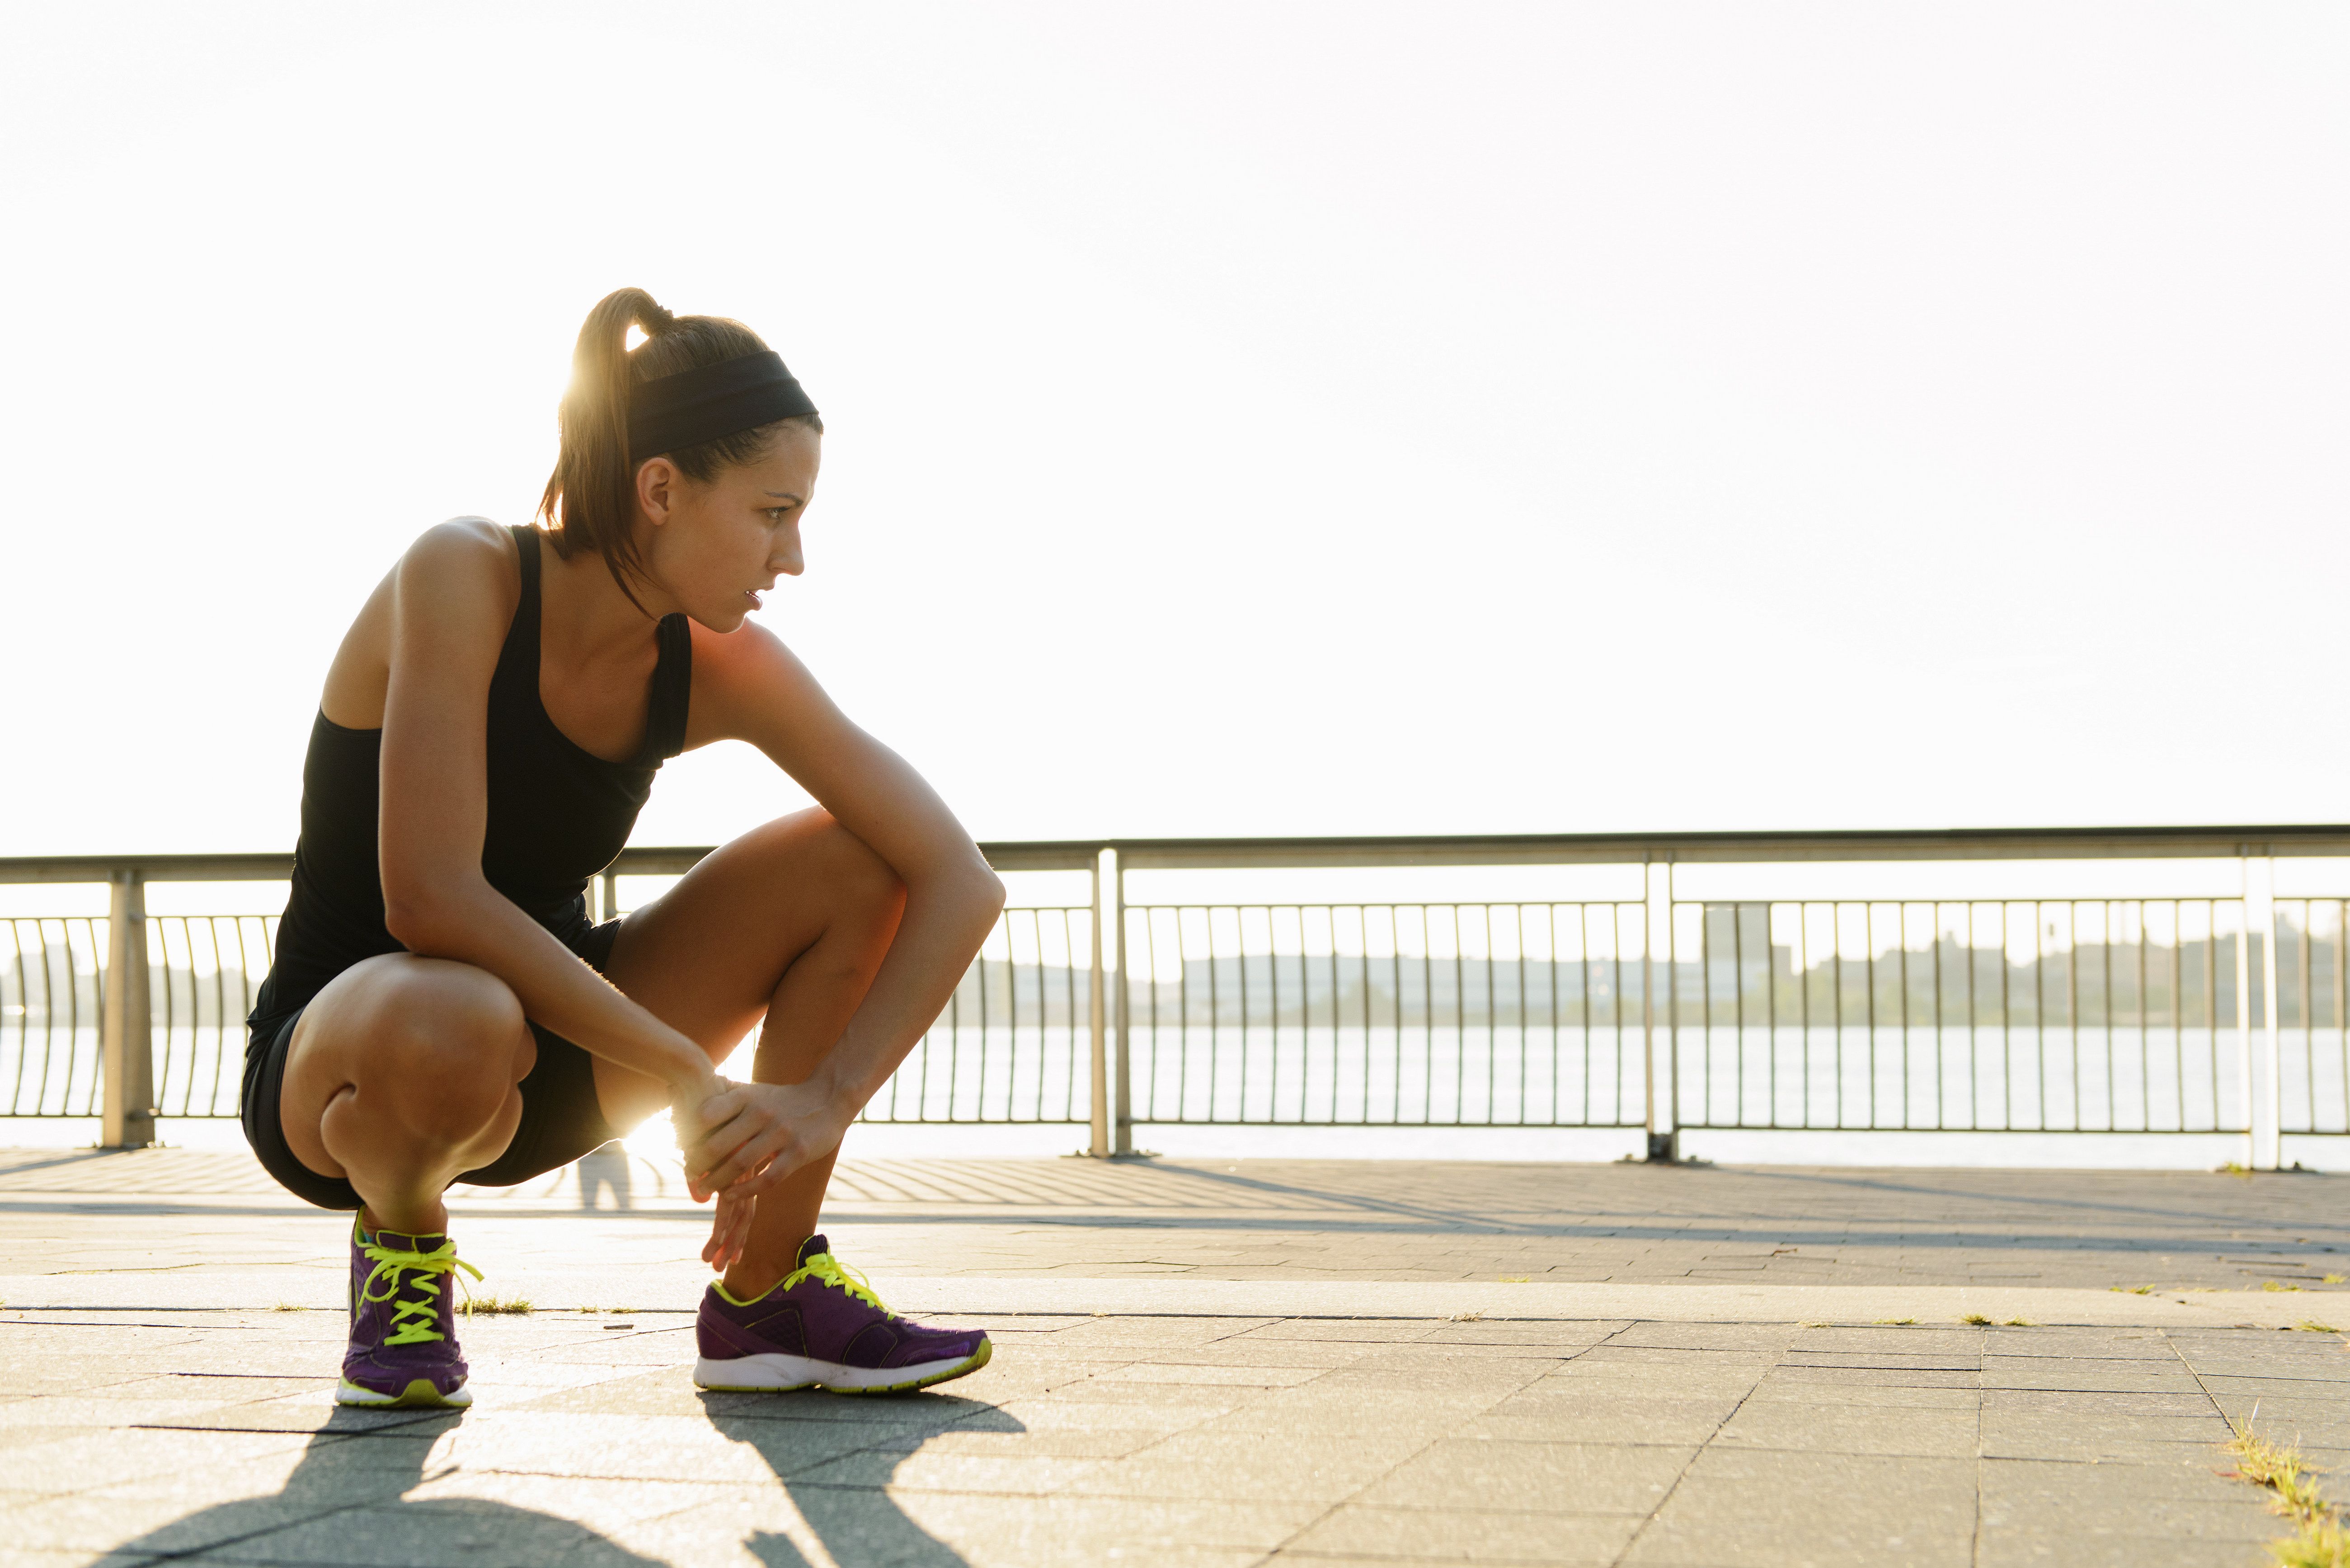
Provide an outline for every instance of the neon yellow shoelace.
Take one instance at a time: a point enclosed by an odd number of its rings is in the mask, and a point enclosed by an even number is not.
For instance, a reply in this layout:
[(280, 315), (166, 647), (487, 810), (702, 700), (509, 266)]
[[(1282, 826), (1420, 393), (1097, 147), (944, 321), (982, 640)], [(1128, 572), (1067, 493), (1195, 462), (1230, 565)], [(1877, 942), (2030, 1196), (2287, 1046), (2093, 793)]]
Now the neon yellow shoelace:
[(826, 1285), (839, 1288), (884, 1313), (889, 1311), (862, 1274), (839, 1263), (829, 1252), (816, 1254), (782, 1281), (779, 1289), (787, 1290), (802, 1281), (813, 1278)]
[[(360, 1251), (377, 1264), (361, 1285), (361, 1300), (370, 1303), (390, 1303), (392, 1308), (394, 1331), (384, 1341), (388, 1346), (443, 1340), (447, 1335), (436, 1327), (439, 1296), (435, 1277), (462, 1270), (479, 1281), (481, 1271), (457, 1258), (452, 1239), (430, 1252), (388, 1247), (371, 1238), (360, 1239)], [(419, 1293), (413, 1299), (399, 1299), (403, 1275), (411, 1275)], [(385, 1281), (385, 1289), (380, 1295), (371, 1289), (379, 1278)]]

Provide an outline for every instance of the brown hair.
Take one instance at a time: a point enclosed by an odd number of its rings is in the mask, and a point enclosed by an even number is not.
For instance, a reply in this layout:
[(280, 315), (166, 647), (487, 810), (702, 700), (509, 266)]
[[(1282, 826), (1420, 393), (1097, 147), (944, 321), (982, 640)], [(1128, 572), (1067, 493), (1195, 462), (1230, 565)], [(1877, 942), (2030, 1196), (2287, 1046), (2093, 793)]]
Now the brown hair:
[[(665, 455), (691, 480), (706, 483), (723, 467), (756, 460), (784, 424), (805, 424), (821, 433), (821, 421), (810, 413), (664, 453), (629, 454), (628, 431), (630, 385), (760, 352), (768, 348), (751, 328), (735, 320), (706, 316), (674, 317), (642, 289), (624, 288), (607, 296), (589, 311), (576, 343), (572, 380), (559, 406), (560, 447), (557, 461), (536, 512), (559, 558), (567, 559), (583, 547), (600, 552), (625, 594), (636, 601), (629, 582), (645, 575), (634, 541), (635, 475), (641, 461)], [(647, 339), (631, 351), (625, 341), (630, 326), (642, 328)]]

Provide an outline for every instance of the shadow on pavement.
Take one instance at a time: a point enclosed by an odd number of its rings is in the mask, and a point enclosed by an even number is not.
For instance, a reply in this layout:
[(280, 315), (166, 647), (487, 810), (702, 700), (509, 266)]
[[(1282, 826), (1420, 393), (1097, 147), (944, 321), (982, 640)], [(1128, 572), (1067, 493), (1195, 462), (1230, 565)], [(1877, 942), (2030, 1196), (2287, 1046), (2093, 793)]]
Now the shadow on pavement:
[[(421, 1415), (388, 1424), (382, 1414), (338, 1409), (310, 1443), (278, 1493), (222, 1503), (185, 1515), (113, 1549), (109, 1561), (188, 1556), (236, 1546), (236, 1554), (278, 1563), (395, 1565), (475, 1558), (494, 1563), (559, 1563), (566, 1568), (669, 1568), (568, 1519), (490, 1500), (469, 1498), (409, 1499), (403, 1495), (429, 1480), (425, 1464), (435, 1439), (462, 1423), (462, 1414)], [(702, 1396), (715, 1430), (759, 1453), (832, 1562), (848, 1568), (964, 1568), (967, 1559), (915, 1523), (883, 1488), (912, 1449), (878, 1453), (860, 1445), (877, 1440), (877, 1431), (912, 1443), (943, 1430), (1016, 1432), (1023, 1424), (985, 1404), (946, 1396), (922, 1394), (870, 1401), (871, 1421), (838, 1410), (835, 1396), (779, 1395), (775, 1415), (723, 1407), (729, 1396)], [(813, 1568), (813, 1561), (787, 1533), (754, 1530), (742, 1546), (767, 1568)], [(826, 1401), (824, 1420), (788, 1413), (795, 1400)], [(849, 1438), (849, 1451), (829, 1438)]]
[(612, 1197), (612, 1209), (624, 1211), (633, 1209), (629, 1150), (617, 1138), (591, 1151), (577, 1162), (580, 1209), (592, 1210), (599, 1207), (600, 1195), (608, 1189)]
[[(725, 1407), (725, 1396), (703, 1395), (713, 1426), (725, 1436), (755, 1449), (774, 1471), (814, 1535), (836, 1563), (848, 1568), (963, 1568), (968, 1560), (910, 1518), (885, 1488), (899, 1464), (912, 1455), (912, 1449), (884, 1456), (867, 1450), (808, 1470), (805, 1454), (797, 1450), (811, 1428), (831, 1428), (844, 1421), (864, 1426), (850, 1415), (816, 1423), (789, 1417), (789, 1400), (838, 1400), (841, 1397), (809, 1393), (764, 1397), (782, 1402), (774, 1416)], [(962, 1432), (1016, 1432), (1027, 1430), (1021, 1422), (987, 1404), (947, 1395), (918, 1394), (872, 1398), (873, 1416), (886, 1419), (893, 1434), (911, 1440), (948, 1430)], [(812, 1568), (811, 1559), (787, 1536), (758, 1531), (743, 1544), (767, 1568)]]
[(425, 1480), (424, 1465), (434, 1438), (461, 1422), (461, 1415), (435, 1415), (387, 1427), (380, 1414), (338, 1409), (312, 1441), (277, 1494), (219, 1504), (184, 1516), (116, 1548), (108, 1560), (191, 1555), (238, 1544), (244, 1554), (279, 1563), (395, 1565), (475, 1558), (487, 1563), (561, 1563), (567, 1568), (666, 1568), (570, 1520), (494, 1501), (464, 1498), (407, 1500), (401, 1495)]

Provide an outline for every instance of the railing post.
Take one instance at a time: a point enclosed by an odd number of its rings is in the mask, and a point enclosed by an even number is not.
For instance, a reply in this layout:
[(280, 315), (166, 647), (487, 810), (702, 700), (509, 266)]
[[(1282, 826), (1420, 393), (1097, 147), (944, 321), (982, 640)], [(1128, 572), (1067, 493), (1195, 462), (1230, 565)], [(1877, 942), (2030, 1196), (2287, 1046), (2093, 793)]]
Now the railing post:
[(1105, 979), (1104, 950), (1108, 923), (1105, 897), (1107, 884), (1102, 861), (1110, 852), (1105, 849), (1096, 854), (1091, 871), (1092, 932), (1089, 1006), (1091, 1064), (1090, 1136), (1088, 1153), (1095, 1158), (1107, 1158), (1110, 1152), (1108, 1062), (1106, 1036)]
[(1674, 989), (1673, 964), (1672, 864), (1669, 860), (1643, 862), (1644, 924), (1642, 967), (1647, 1155), (1648, 1161), (1673, 1163), (1679, 1156), (1675, 1096), (1674, 1030), (1668, 1027), (1661, 1066), (1665, 1080), (1661, 1095), (1659, 1083), (1660, 1066), (1655, 1025), (1657, 981), (1655, 957), (1661, 928), (1666, 950), (1664, 984), (1669, 992)]
[(2261, 1070), (2264, 1082), (2262, 1094), (2264, 1120), (2255, 1162), (2257, 1168), (2274, 1170), (2282, 1166), (2280, 1023), (2281, 1005), (2277, 954), (2279, 926), (2274, 896), (2274, 857), (2266, 852), (2257, 860), (2257, 885), (2261, 905), (2259, 925), (2264, 935), (2262, 975), (2263, 1020)]
[(102, 1021), (101, 1051), (103, 1084), (101, 1147), (135, 1149), (154, 1142), (149, 960), (143, 901), (143, 879), (136, 870), (118, 870), (111, 877), (109, 923), (109, 951)]
[(2238, 1085), (2244, 1123), (2246, 1169), (2258, 1166), (2253, 1094), (2251, 1025), (2251, 979), (2250, 947), (2254, 922), (2255, 899), (2253, 895), (2250, 846), (2239, 846), (2242, 909), (2235, 953), (2237, 1033), (2239, 1046)]
[(1113, 1154), (1133, 1155), (1129, 1039), (1130, 990), (1124, 952), (1126, 900), (1124, 891), (1122, 856), (1114, 848), (1108, 849), (1111, 917), (1109, 951), (1116, 989), (1114, 1012), (1115, 1102)]

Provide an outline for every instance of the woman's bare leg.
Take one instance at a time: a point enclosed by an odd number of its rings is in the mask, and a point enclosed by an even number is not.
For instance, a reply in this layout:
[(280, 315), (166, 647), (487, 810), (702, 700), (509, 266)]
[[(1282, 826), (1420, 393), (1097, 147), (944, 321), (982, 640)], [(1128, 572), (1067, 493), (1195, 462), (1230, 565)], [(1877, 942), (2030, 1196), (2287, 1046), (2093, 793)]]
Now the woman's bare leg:
[(289, 1045), (279, 1108), (286, 1143), (302, 1164), (323, 1175), (345, 1177), (364, 1200), (363, 1224), (411, 1233), (440, 1233), (448, 1221), (442, 1191), (457, 1174), (492, 1162), (514, 1137), (523, 1108), (518, 1085), (536, 1060), (536, 1047), (518, 1002), (504, 983), (482, 970), (453, 961), (396, 954), (364, 961), (335, 978), (305, 1009)]
[[(756, 1023), (759, 1030), (753, 1075), (757, 1082), (788, 1084), (807, 1079), (845, 1030), (889, 950), (903, 909), (904, 888), (884, 862), (820, 810), (768, 824), (717, 849), (657, 901), (628, 916), (606, 972), (618, 988), (722, 1060)], [(759, 1199), (743, 1255), (725, 1274), (726, 1288), (740, 1300), (762, 1294), (791, 1270), (799, 1244), (815, 1231), (834, 1160), (829, 1154), (797, 1171)], [(599, 1059), (595, 1065), (599, 1103), (615, 1126), (632, 1126), (667, 1105), (665, 1092), (652, 1081)]]

